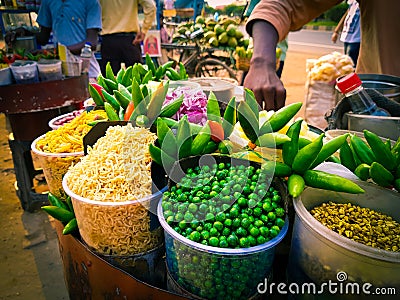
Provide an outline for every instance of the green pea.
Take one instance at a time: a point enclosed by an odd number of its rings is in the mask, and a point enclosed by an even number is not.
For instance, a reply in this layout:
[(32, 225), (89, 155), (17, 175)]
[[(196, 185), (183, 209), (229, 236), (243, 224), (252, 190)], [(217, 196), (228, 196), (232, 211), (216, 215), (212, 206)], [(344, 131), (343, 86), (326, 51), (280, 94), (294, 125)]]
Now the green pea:
[(242, 228), (244, 227), (239, 227), (239, 228), (235, 230), (237, 231), (235, 231), (237, 236), (242, 237), (243, 237), (247, 236), (247, 232), (246, 229)]
[(259, 228), (260, 232), (260, 233), (263, 237), (267, 237), (269, 234), (269, 229), (267, 227), (263, 226)]
[(180, 221), (178, 225), (180, 227), (178, 228), (185, 229), (187, 226), (187, 224), (185, 220), (181, 220), (183, 221)]
[(261, 235), (260, 234), (257, 238), (257, 243), (258, 245), (263, 244), (267, 241), (265, 237)]
[(231, 230), (229, 228), (225, 227), (224, 228), (222, 231), (222, 235), (224, 236), (228, 236), (230, 234)]
[(224, 248), (228, 248), (229, 245), (226, 239), (222, 239), (224, 240), (220, 240), (219, 243), (219, 247)]
[(260, 234), (260, 230), (256, 227), (252, 227), (250, 230), (250, 234), (254, 237), (256, 237)]
[(285, 222), (282, 218), (277, 218), (275, 222), (276, 225), (280, 228), (282, 228), (284, 226)]
[(248, 205), (248, 200), (246, 198), (242, 197), (241, 197), (237, 200), (237, 204), (238, 203), (240, 207), (247, 207)]
[(213, 236), (208, 240), (209, 245), (212, 246), (217, 247), (219, 243), (219, 239), (217, 237)]
[(189, 238), (191, 240), (196, 242), (200, 241), (201, 237), (201, 234), (199, 232), (195, 231), (194, 231), (190, 233)]
[(271, 211), (271, 212), (268, 213), (267, 216), (270, 221), (274, 221), (276, 218), (276, 217), (275, 213)]
[(213, 227), (213, 229), (212, 227), (209, 231), (211, 236), (218, 236), (219, 234), (218, 230), (217, 229)]
[(233, 222), (232, 219), (228, 219), (230, 218), (224, 220), (224, 226), (229, 227), (231, 227)]
[(191, 213), (195, 213), (198, 209), (197, 205), (194, 203), (190, 203), (188, 207), (189, 212)]
[(251, 222), (248, 218), (243, 218), (241, 221), (241, 226), (246, 229), (250, 226)]
[(270, 212), (274, 209), (273, 208), (270, 202), (265, 202), (262, 207), (264, 211), (269, 212)]
[(238, 245), (239, 241), (236, 235), (231, 234), (231, 235), (228, 236), (227, 240), (228, 244), (232, 247), (236, 247)]
[(217, 221), (213, 223), (213, 227), (217, 229), (218, 231), (222, 231), (224, 226), (223, 225), (220, 221)]
[(250, 246), (250, 242), (249, 241), (246, 237), (241, 237), (239, 241), (240, 247), (244, 248), (248, 248)]

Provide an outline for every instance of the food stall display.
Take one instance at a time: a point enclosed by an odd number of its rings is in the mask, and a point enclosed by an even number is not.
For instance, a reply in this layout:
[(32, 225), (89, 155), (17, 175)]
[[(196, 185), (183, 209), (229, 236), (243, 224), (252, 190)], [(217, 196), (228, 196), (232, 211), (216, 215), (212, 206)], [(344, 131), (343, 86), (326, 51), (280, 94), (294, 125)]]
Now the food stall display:
[[(177, 85), (168, 80), (167, 65), (156, 68), (147, 59), (145, 65), (138, 64), (113, 74), (109, 66), (106, 75), (98, 77), (98, 84), (89, 84), (89, 91), (96, 108), (90, 112), (85, 112), (46, 135), (59, 139), (63, 131), (71, 132), (71, 128), (82, 116), (102, 112), (101, 118), (97, 117), (83, 121), (85, 128), (91, 128), (86, 137), (102, 126), (106, 129), (66, 171), (64, 177), (57, 179), (65, 192), (50, 202), (51, 206), (69, 210), (70, 221), (75, 217), (78, 231), (67, 231), (59, 238), (64, 242), (72, 240), (64, 237), (72, 232), (71, 238), (80, 243), (80, 248), (108, 261), (118, 269), (127, 271), (120, 262), (126, 259), (143, 257), (155, 249), (162, 250), (162, 257), (156, 262), (146, 258), (146, 265), (153, 268), (154, 274), (163, 274), (163, 280), (155, 282), (147, 279), (143, 283), (171, 296), (205, 299), (245, 299), (257, 297), (257, 285), (275, 274), (273, 269), (275, 254), (292, 242), (300, 246), (285, 254), (291, 268), (299, 268), (290, 279), (294, 281), (308, 280), (317, 283), (317, 278), (307, 271), (316, 264), (305, 263), (308, 253), (301, 231), (299, 204), (308, 202), (310, 191), (323, 196), (326, 204), (307, 206), (307, 214), (325, 230), (315, 226), (316, 231), (330, 230), (329, 240), (339, 241), (338, 249), (347, 245), (339, 242), (344, 239), (359, 244), (340, 217), (352, 218), (340, 208), (327, 218), (325, 209), (330, 202), (335, 207), (349, 199), (346, 210), (359, 211), (369, 210), (368, 215), (378, 216), (378, 212), (385, 213), (386, 226), (391, 241), (382, 249), (377, 249), (381, 242), (363, 243), (364, 250), (379, 251), (390, 261), (387, 269), (397, 272), (400, 264), (398, 232), (398, 215), (392, 215), (385, 209), (379, 210), (379, 204), (366, 201), (376, 190), (388, 192), (392, 200), (398, 197), (398, 142), (384, 142), (372, 132), (364, 131), (365, 141), (357, 139), (353, 133), (346, 132), (328, 140), (323, 133), (314, 133), (303, 119), (294, 119), (303, 103), (293, 103), (277, 111), (261, 111), (251, 90), (244, 89), (244, 101), (237, 102), (234, 96), (222, 110), (219, 101), (212, 91), (206, 97), (193, 86), (194, 93), (182, 92), (182, 85), (187, 88), (190, 81), (184, 80)], [(58, 147), (65, 146), (64, 152), (84, 151), (70, 143), (57, 142)], [(134, 281), (138, 277), (134, 270), (140, 266), (130, 260), (129, 273)], [(168, 182), (155, 190), (154, 179), (157, 174)], [(43, 151), (53, 143), (39, 143), (39, 139), (35, 147)], [(313, 259), (322, 262), (326, 254), (313, 253)], [(73, 255), (61, 253), (69, 265), (74, 259)], [(81, 146), (84, 133), (71, 139)], [(72, 296), (80, 293), (67, 281)], [(357, 274), (358, 268), (352, 265), (346, 272)], [(83, 275), (84, 269), (75, 268), (78, 277)], [(357, 159), (359, 164), (354, 163), (350, 170), (348, 162)], [(361, 222), (374, 222), (365, 215)], [(97, 276), (88, 268), (94, 283)], [(300, 277), (301, 272), (308, 273), (309, 277)], [(183, 105), (192, 101), (196, 105)], [(327, 278), (334, 280), (330, 272)], [(68, 224), (64, 219), (61, 226)], [(66, 272), (72, 271), (66, 265)]]

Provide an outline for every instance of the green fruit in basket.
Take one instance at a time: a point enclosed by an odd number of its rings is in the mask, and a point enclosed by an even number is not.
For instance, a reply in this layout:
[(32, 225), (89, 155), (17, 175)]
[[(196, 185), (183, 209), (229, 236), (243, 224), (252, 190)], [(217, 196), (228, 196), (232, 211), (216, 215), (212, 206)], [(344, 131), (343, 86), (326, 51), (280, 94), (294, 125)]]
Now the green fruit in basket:
[(235, 35), (236, 39), (238, 39), (238, 40), (243, 38), (244, 35), (243, 34), (241, 30), (237, 29), (236, 28)]
[(223, 26), (219, 24), (216, 24), (214, 27), (214, 33), (215, 31), (216, 35), (219, 35), (225, 32), (225, 30)]
[(221, 33), (218, 37), (218, 42), (221, 44), (226, 44), (228, 42), (229, 38), (226, 32)]
[(208, 42), (211, 46), (216, 47), (220, 46), (219, 45), (218, 39), (215, 37), (211, 37)]
[(205, 24), (205, 19), (201, 16), (197, 16), (195, 22), (196, 23), (201, 24)]
[(243, 46), (247, 48), (249, 46), (250, 42), (250, 40), (248, 39), (244, 39), (243, 42)]
[(236, 35), (237, 26), (233, 24), (231, 24), (227, 26), (226, 31), (228, 36), (235, 37)]
[(234, 37), (229, 37), (228, 40), (228, 46), (232, 48), (235, 48), (237, 45), (237, 39)]
[(216, 37), (216, 33), (213, 31), (208, 31), (210, 32), (205, 33), (204, 37), (207, 41), (208, 40), (213, 37)]

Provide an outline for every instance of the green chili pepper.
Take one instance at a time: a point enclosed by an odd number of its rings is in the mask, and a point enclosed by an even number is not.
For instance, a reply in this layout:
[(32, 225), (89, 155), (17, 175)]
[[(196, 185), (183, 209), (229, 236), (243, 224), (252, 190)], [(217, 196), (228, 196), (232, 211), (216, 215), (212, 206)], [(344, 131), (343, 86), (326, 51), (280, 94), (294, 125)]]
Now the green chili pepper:
[(290, 195), (295, 198), (300, 196), (303, 191), (305, 187), (305, 181), (302, 176), (301, 176), (297, 174), (293, 174), (289, 176), (288, 181), (288, 189), (289, 195)]
[(387, 188), (392, 186), (394, 182), (395, 179), (392, 173), (385, 168), (384, 166), (377, 162), (373, 162), (370, 167), (369, 172), (369, 174), (372, 180), (379, 185)]
[(181, 106), (183, 102), (184, 98), (184, 95), (181, 95), (179, 98), (173, 101), (162, 107), (162, 108), (159, 115), (161, 117), (165, 117), (169, 118), (175, 115)]
[(146, 74), (142, 79), (141, 83), (144, 84), (146, 84), (153, 79), (153, 75), (151, 71), (149, 70)]
[(353, 148), (358, 157), (361, 161), (363, 163), (370, 165), (376, 160), (374, 153), (372, 151), (368, 146), (362, 139), (355, 135), (352, 135), (350, 141)]
[(351, 149), (348, 143), (346, 142), (342, 144), (342, 145), (340, 148), (339, 155), (341, 164), (351, 171), (352, 171), (353, 173), (357, 166), (354, 160), (353, 154)]
[(221, 123), (220, 107), (217, 99), (215, 95), (211, 90), (208, 97), (208, 99), (206, 109), (207, 115), (207, 119), (210, 120), (215, 121), (219, 123)]
[(261, 126), (260, 130), (260, 134), (264, 134), (272, 131), (273, 132), (279, 131), (281, 129), (295, 116), (300, 109), (302, 105), (302, 102), (296, 102), (298, 103), (293, 103), (283, 107), (277, 111)]
[(163, 166), (167, 173), (168, 174), (176, 160), (170, 156), (164, 151), (158, 147), (152, 144), (149, 144), (149, 152), (154, 162), (155, 162), (161, 166)]
[(291, 139), (287, 135), (276, 132), (270, 132), (272, 133), (267, 133), (260, 136), (258, 138), (255, 143), (257, 146), (264, 147), (274, 147), (290, 142)]
[(170, 67), (168, 67), (166, 71), (166, 74), (168, 78), (174, 81), (179, 80), (181, 79), (178, 72), (177, 71)]
[(148, 53), (146, 53), (145, 60), (147, 67), (148, 65), (148, 70), (151, 71), (153, 77), (155, 75), (156, 71), (156, 69), (154, 63), (152, 59)]
[(59, 206), (42, 206), (41, 209), (45, 211), (50, 215), (56, 219), (62, 222), (68, 222), (75, 217), (73, 212), (70, 211), (66, 209), (58, 207)]
[(352, 181), (346, 178), (333, 174), (328, 173), (323, 171), (315, 170), (306, 170), (303, 176), (306, 185), (311, 187), (340, 192), (343, 192), (355, 194), (363, 193), (365, 192), (362, 188)]
[(207, 120), (207, 122), (193, 140), (191, 147), (191, 155), (195, 156), (196, 155), (200, 155), (204, 150), (211, 137), (211, 131), (209, 126), (209, 122)]
[(222, 122), (222, 126), (224, 131), (224, 135), (227, 139), (231, 134), (233, 130), (236, 123), (236, 98), (232, 97), (228, 103), (225, 110)]
[(379, 136), (374, 133), (367, 130), (364, 130), (364, 136), (373, 152), (375, 157), (376, 161), (383, 165), (386, 169), (390, 171), (394, 170), (396, 166), (394, 162), (395, 162), (395, 157), (385, 144), (380, 138)]
[(65, 235), (70, 234), (74, 232), (78, 229), (77, 219), (75, 218), (73, 218), (66, 224), (62, 232), (64, 236)]
[(306, 170), (310, 168), (312, 164), (315, 160), (323, 145), (323, 141), (324, 133), (322, 133), (319, 137), (310, 144), (299, 150), (294, 158), (292, 166), (292, 168), (295, 172), (299, 174), (303, 174)]
[(179, 158), (187, 157), (190, 155), (191, 151), (192, 143), (193, 139), (191, 134), (190, 127), (187, 116), (186, 114), (179, 122), (177, 130), (177, 138), (176, 136), (178, 148)]
[(123, 77), (125, 73), (125, 69), (124, 68), (120, 68), (120, 69), (117, 73), (116, 78), (116, 82), (119, 84), (123, 83), (122, 82)]
[(348, 136), (348, 134), (343, 134), (345, 135), (338, 136), (329, 141), (323, 145), (320, 152), (319, 152), (317, 157), (309, 169), (313, 169), (317, 166), (323, 162), (336, 152), (346, 141)]
[(354, 174), (359, 178), (364, 181), (368, 180), (370, 177), (370, 166), (364, 163), (362, 163), (355, 169)]
[(120, 105), (119, 103), (114, 96), (108, 93), (107, 91), (103, 90), (102, 89), (102, 94), (104, 97), (105, 101), (111, 105), (114, 109), (115, 111), (119, 111)]
[(117, 121), (119, 120), (119, 116), (118, 115), (110, 103), (106, 102), (105, 101), (104, 106), (105, 110), (109, 121)]
[(282, 149), (282, 154), (283, 160), (287, 165), (291, 166), (296, 155), (299, 149), (299, 137), (301, 129), (301, 125), (303, 120), (300, 119), (292, 124), (289, 128), (286, 134), (291, 140), (288, 142), (283, 144)]
[(116, 79), (113, 71), (111, 65), (110, 61), (109, 60), (106, 64), (106, 71), (105, 69), (106, 76), (105, 78), (115, 83), (116, 83)]
[(68, 208), (66, 204), (60, 199), (50, 192), (48, 193), (48, 197), (49, 203), (54, 206), (55, 206), (68, 210)]
[(257, 118), (257, 122), (259, 122), (258, 115), (259, 117), (259, 106), (256, 100), (254, 93), (250, 89), (246, 88), (244, 90), (245, 94), (244, 96), (244, 100), (248, 105), (253, 113)]
[(166, 96), (169, 86), (169, 81), (164, 84), (161, 82), (159, 86), (156, 91), (152, 94), (147, 110), (147, 117), (149, 118), (150, 122), (153, 122), (160, 114), (163, 102), (165, 101)]
[(89, 93), (96, 105), (97, 106), (103, 106), (104, 104), (103, 98), (102, 96), (94, 86), (91, 85), (93, 84), (89, 84)]
[(259, 133), (259, 129), (258, 116), (255, 115), (247, 102), (241, 101), (238, 106), (237, 113), (238, 111), (238, 119), (241, 126), (248, 139), (253, 143), (257, 140)]
[(126, 87), (131, 85), (132, 81), (132, 68), (134, 67), (130, 66), (125, 70), (125, 71), (124, 75), (122, 79), (121, 84)]
[(163, 139), (162, 143), (160, 143), (161, 149), (163, 151), (167, 154), (175, 159), (179, 158), (178, 157), (178, 146), (179, 146), (177, 138), (172, 131), (172, 130), (167, 127), (168, 129)]
[(267, 173), (272, 175), (272, 174), (277, 177), (286, 177), (292, 174), (292, 170), (291, 167), (284, 163), (275, 161), (267, 161), (262, 164), (262, 170), (266, 171)]
[(129, 104), (131, 100), (131, 99), (127, 97), (121, 92), (117, 90), (114, 91), (114, 96), (117, 101), (122, 108), (125, 109), (126, 109)]

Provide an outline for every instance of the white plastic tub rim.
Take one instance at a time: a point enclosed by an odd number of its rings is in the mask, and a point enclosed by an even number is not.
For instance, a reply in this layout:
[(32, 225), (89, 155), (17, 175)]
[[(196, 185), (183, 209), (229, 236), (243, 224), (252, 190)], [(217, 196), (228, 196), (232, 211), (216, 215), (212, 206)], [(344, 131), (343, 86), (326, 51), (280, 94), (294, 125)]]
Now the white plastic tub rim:
[(247, 248), (240, 248), (236, 249), (215, 247), (203, 245), (199, 243), (192, 241), (181, 235), (174, 230), (169, 225), (166, 221), (163, 215), (162, 202), (162, 197), (158, 204), (157, 211), (158, 218), (161, 225), (164, 229), (164, 231), (174, 239), (187, 246), (202, 252), (221, 255), (244, 256), (261, 252), (268, 250), (273, 249), (280, 243), (288, 232), (289, 224), (289, 220), (287, 216), (285, 218), (285, 225), (281, 229), (278, 235), (274, 238), (263, 244)]
[[(395, 213), (399, 214), (400, 210), (390, 206), (386, 212), (379, 204), (380, 201), (397, 201), (400, 205), (400, 195), (396, 192), (377, 186), (371, 183), (357, 182), (365, 191), (365, 194), (352, 195), (350, 194), (329, 191), (307, 187), (303, 192), (301, 196), (293, 200), (294, 207), (298, 220), (317, 238), (327, 246), (339, 251), (345, 255), (349, 255), (348, 251), (352, 253), (359, 260), (363, 260), (363, 256), (376, 260), (381, 261), (400, 264), (400, 253), (371, 247), (342, 236), (325, 226), (313, 217), (309, 211), (315, 206), (331, 201), (338, 203), (350, 203), (375, 210), (393, 217), (395, 220), (399, 221), (399, 216), (392, 215)], [(313, 207), (306, 207), (301, 199), (308, 197), (312, 200), (316, 198), (319, 199)], [(378, 203), (376, 207), (369, 205), (375, 202)], [(314, 192), (316, 195), (308, 195), (309, 192)]]
[(63, 158), (71, 156), (83, 156), (84, 154), (83, 150), (82, 152), (60, 153), (54, 153), (44, 152), (38, 149), (37, 149), (36, 145), (38, 141), (44, 138), (45, 138), (46, 134), (43, 134), (35, 139), (32, 143), (31, 146), (31, 150), (36, 154), (42, 156), (52, 157)]
[[(167, 190), (167, 186), (166, 186), (160, 190), (158, 190), (150, 195), (146, 196), (146, 197), (135, 200), (123, 201), (114, 202), (110, 201), (99, 201), (85, 198), (81, 196), (76, 194), (72, 191), (69, 189), (67, 181), (69, 176), (70, 176), (68, 171), (64, 176), (63, 179), (62, 184), (63, 188), (67, 195), (68, 195), (72, 198), (77, 200), (81, 202), (87, 203), (92, 205), (103, 206), (121, 206), (130, 205), (138, 203), (150, 202), (150, 203), (161, 198), (163, 192)], [(150, 212), (154, 213), (150, 208), (149, 212)]]

